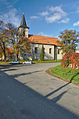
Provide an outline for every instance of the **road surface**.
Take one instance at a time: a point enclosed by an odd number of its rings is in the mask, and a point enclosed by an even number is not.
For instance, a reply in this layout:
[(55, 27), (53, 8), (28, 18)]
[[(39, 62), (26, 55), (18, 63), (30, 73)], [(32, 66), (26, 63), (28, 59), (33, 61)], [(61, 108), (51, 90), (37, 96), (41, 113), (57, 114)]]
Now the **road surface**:
[(79, 87), (75, 85), (65, 82), (64, 81), (54, 77), (50, 75), (45, 72), (48, 68), (58, 65), (58, 63), (48, 63), (44, 64), (24, 64), (9, 66), (0, 66), (0, 119), (79, 119)]

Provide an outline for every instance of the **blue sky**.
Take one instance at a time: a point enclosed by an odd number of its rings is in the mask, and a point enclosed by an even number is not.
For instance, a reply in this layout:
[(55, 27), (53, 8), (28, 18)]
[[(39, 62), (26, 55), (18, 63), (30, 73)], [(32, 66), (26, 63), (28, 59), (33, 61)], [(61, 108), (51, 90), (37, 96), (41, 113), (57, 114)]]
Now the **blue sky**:
[(4, 20), (6, 22), (11, 22), (13, 24), (18, 27), (20, 24), (22, 17), (23, 11), (26, 19), (26, 21), (28, 26), (30, 27), (29, 32), (31, 34), (47, 36), (58, 37), (60, 34), (60, 32), (65, 30), (67, 29), (71, 30), (69, 29), (75, 30), (79, 32), (79, 0), (0, 0), (0, 19)]

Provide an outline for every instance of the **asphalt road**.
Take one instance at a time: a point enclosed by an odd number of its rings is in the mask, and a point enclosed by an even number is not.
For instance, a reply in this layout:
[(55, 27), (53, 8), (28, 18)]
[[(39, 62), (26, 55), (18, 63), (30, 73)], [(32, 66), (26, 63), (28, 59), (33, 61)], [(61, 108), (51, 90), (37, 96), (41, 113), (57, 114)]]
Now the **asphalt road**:
[(5, 66), (1, 67), (0, 65), (0, 119), (79, 119), (79, 87), (77, 86), (63, 81), (50, 75), (45, 72), (48, 68), (58, 65), (58, 64), (51, 63), (47, 63), (45, 64), (37, 64), (21, 65)]

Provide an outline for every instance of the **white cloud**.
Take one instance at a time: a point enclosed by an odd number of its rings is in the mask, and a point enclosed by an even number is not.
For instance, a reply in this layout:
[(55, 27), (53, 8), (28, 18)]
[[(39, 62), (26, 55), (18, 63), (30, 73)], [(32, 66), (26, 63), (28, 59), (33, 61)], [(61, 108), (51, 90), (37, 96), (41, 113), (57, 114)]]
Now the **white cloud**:
[(48, 23), (52, 23), (54, 22), (61, 23), (68, 23), (69, 22), (69, 18), (65, 17), (67, 16), (67, 13), (63, 10), (61, 6), (54, 6), (56, 7), (50, 6), (52, 7), (48, 7), (45, 11), (43, 11), (37, 16), (31, 16), (31, 20), (32, 19), (42, 18), (43, 15), (43, 19)]
[[(66, 16), (68, 14), (65, 12), (64, 11), (61, 7), (61, 6), (52, 7), (54, 6), (50, 7), (49, 8), (49, 13), (51, 14), (44, 19), (49, 23), (52, 23), (60, 20)], [(66, 22), (64, 20), (61, 22)]]
[(68, 18), (64, 19), (62, 19), (62, 20), (58, 22), (60, 23), (68, 23), (70, 19)]
[(38, 16), (32, 16), (29, 18), (34, 19), (38, 19), (40, 17)]
[(20, 16), (16, 13), (18, 13), (17, 9), (14, 8), (12, 9), (8, 12), (0, 16), (0, 20), (1, 19), (6, 23), (11, 23), (15, 25), (15, 26), (19, 26), (20, 24)]
[(65, 12), (64, 11), (61, 7), (62, 6), (58, 6), (54, 7), (53, 6), (48, 9), (52, 12), (56, 12), (62, 15), (62, 16), (66, 16), (67, 13)]
[(49, 14), (48, 11), (43, 11), (45, 12), (41, 12), (40, 15), (43, 16), (47, 16)]
[(79, 26), (79, 21), (78, 21), (74, 23), (73, 26)]
[(56, 13), (53, 15), (45, 18), (45, 19), (48, 23), (52, 23), (61, 19), (61, 15), (57, 13)]

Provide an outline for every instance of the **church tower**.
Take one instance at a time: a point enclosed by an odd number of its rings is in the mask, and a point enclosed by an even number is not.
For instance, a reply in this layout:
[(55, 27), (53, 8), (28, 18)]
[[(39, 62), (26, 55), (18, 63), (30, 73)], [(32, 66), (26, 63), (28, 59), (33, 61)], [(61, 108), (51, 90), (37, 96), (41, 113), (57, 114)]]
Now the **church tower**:
[(29, 27), (27, 26), (25, 18), (24, 13), (23, 14), (21, 24), (18, 29), (18, 32), (28, 38), (28, 31)]

